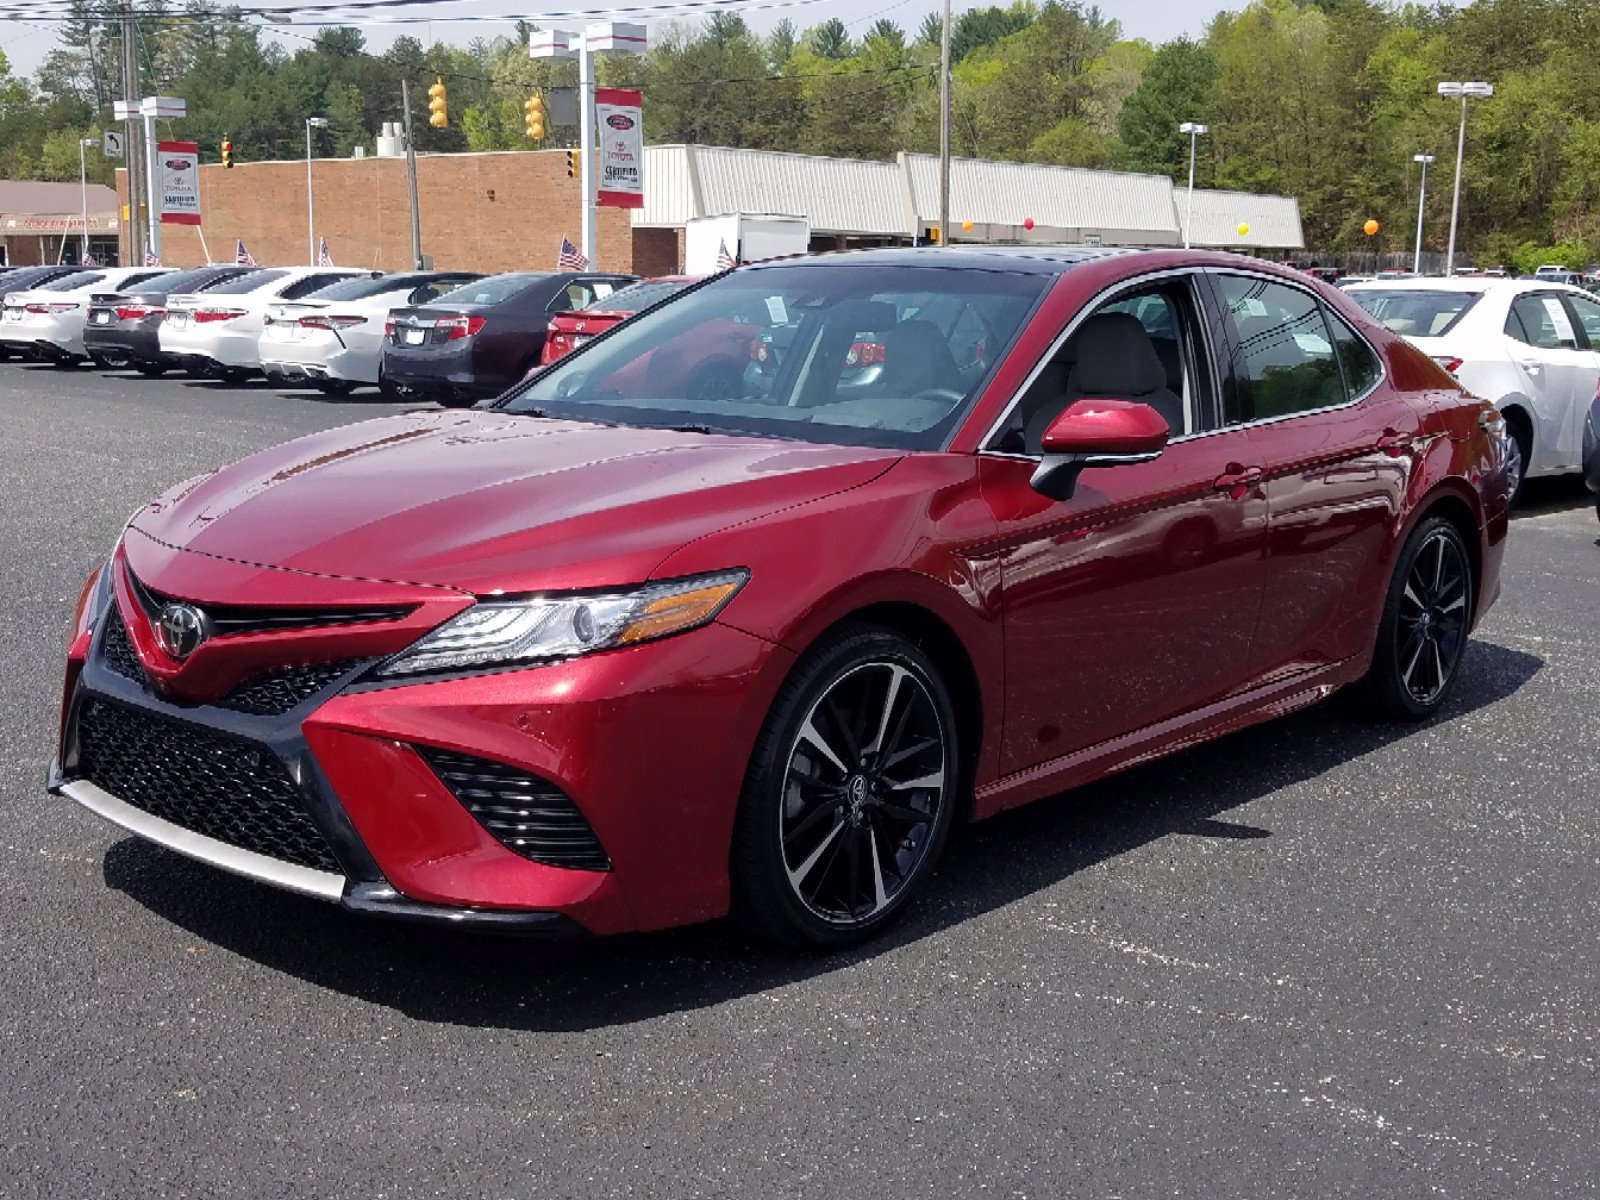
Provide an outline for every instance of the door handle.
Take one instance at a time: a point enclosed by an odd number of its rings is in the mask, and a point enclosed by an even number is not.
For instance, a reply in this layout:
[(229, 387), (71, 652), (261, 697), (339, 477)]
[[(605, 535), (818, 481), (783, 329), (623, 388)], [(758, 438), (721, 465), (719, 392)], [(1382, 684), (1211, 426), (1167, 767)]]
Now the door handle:
[(1377, 448), (1388, 452), (1393, 456), (1397, 456), (1414, 445), (1414, 439), (1412, 435), (1403, 433), (1389, 426), (1377, 439), (1375, 444)]
[(1227, 493), (1234, 499), (1242, 500), (1249, 491), (1260, 483), (1265, 475), (1263, 469), (1258, 466), (1245, 467), (1236, 463), (1229, 463), (1223, 474), (1215, 479), (1213, 486), (1216, 491)]

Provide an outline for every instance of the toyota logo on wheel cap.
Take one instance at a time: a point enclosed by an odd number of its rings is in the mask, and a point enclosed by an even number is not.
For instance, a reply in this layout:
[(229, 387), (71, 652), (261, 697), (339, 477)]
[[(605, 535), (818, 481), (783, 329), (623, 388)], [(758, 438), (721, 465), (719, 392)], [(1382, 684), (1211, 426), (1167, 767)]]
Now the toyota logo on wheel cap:
[(180, 661), (184, 660), (209, 638), (212, 632), (210, 620), (203, 611), (187, 603), (169, 602), (161, 609), (154, 624), (155, 633), (162, 648), (170, 657)]

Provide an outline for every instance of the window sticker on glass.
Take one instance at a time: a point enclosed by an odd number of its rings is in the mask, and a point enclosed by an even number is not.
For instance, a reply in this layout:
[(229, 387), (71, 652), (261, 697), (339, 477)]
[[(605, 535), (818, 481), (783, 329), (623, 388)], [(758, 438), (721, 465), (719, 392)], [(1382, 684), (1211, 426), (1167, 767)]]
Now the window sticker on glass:
[(1559, 298), (1550, 296), (1540, 298), (1561, 343), (1575, 345), (1576, 341), (1575, 332), (1567, 313)]
[(1229, 305), (1230, 309), (1234, 315), (1255, 318), (1264, 318), (1268, 316), (1268, 309), (1259, 297), (1246, 295), (1232, 300)]
[(783, 298), (779, 296), (771, 296), (766, 299), (766, 305), (771, 322), (776, 325), (788, 324)]

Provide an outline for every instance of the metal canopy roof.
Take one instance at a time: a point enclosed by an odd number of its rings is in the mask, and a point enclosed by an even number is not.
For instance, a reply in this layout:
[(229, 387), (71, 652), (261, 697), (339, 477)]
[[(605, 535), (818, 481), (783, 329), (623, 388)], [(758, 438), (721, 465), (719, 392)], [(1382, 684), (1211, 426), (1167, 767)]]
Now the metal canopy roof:
[[(633, 211), (634, 226), (679, 228), (693, 218), (739, 212), (781, 212), (807, 215), (814, 233), (874, 237), (913, 237), (938, 221), (938, 162), (932, 155), (901, 153), (893, 163), (707, 146), (674, 144), (646, 147), (644, 208)], [(955, 159), (951, 166), (951, 239), (955, 241), (1179, 246), (1188, 193), (1165, 176), (974, 159)], [(1195, 246), (1297, 249), (1303, 245), (1298, 206), (1294, 198), (1195, 189)], [(1246, 236), (1236, 233), (1241, 222), (1250, 228)]]

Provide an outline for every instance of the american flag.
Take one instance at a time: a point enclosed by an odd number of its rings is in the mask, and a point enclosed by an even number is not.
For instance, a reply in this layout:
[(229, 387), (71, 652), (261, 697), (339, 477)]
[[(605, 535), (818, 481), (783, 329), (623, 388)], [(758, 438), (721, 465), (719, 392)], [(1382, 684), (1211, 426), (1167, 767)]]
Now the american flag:
[(719, 251), (716, 264), (719, 271), (729, 270), (738, 265), (738, 260), (727, 248), (725, 240), (720, 240), (719, 245)]
[(100, 265), (98, 257), (92, 253), (90, 253), (84, 256), (81, 266), (92, 267)]
[(153, 250), (147, 249), (144, 256), (144, 265), (148, 267), (158, 267), (162, 265), (158, 256)]
[(241, 238), (236, 244), (236, 249), (235, 264), (253, 267), (258, 265), (250, 254)]
[(589, 259), (563, 236), (556, 264), (558, 269), (563, 270), (583, 271), (589, 268)]
[(325, 237), (319, 239), (319, 252), (317, 265), (320, 267), (333, 267), (334, 265), (328, 243)]

